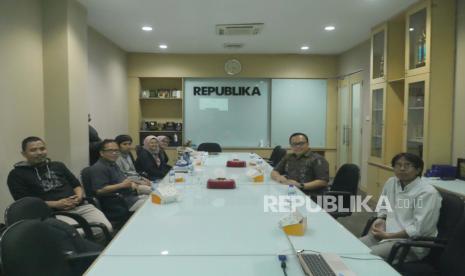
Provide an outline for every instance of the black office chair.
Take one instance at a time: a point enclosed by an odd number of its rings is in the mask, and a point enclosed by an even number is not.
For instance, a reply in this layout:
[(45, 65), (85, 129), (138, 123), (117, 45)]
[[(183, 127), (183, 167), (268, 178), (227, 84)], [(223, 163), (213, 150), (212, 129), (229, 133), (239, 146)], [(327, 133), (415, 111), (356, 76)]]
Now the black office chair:
[(63, 211), (53, 211), (42, 199), (34, 197), (24, 197), (14, 202), (5, 210), (4, 219), (7, 226), (9, 226), (21, 220), (28, 219), (38, 219), (42, 220), (60, 215), (68, 217), (74, 220), (77, 224), (73, 226), (77, 229), (82, 229), (85, 239), (92, 241), (97, 241), (92, 231), (93, 227), (101, 229), (105, 238), (107, 243), (111, 240), (111, 235), (105, 225), (96, 223), (89, 223), (81, 215)]
[[(465, 209), (463, 200), (457, 196), (449, 193), (441, 193), (442, 199), (440, 213), (438, 223), (437, 225), (438, 233), (437, 237), (417, 237), (404, 241), (395, 244), (392, 249), (389, 257), (388, 262), (392, 264), (395, 258), (399, 256), (398, 264), (394, 267), (400, 272), (409, 271), (410, 274), (415, 275), (415, 271), (421, 271), (426, 267), (433, 269), (439, 270), (442, 261), (444, 263), (443, 256), (445, 246), (452, 246), (448, 243), (453, 243), (452, 238), (459, 227), (459, 222), (464, 219), (465, 213)], [(410, 248), (416, 246), (422, 246), (427, 247), (428, 244), (433, 244), (430, 251), (426, 257), (419, 261), (405, 263), (405, 258), (407, 255)], [(464, 234), (465, 230), (462, 225), (462, 234)], [(456, 237), (459, 242), (462, 237)], [(461, 258), (465, 260), (465, 255)], [(465, 254), (465, 249), (462, 253)]]
[[(399, 262), (395, 267), (402, 275), (413, 276), (422, 276), (435, 275), (450, 276), (465, 275), (465, 217), (463, 214), (461, 218), (457, 223), (447, 241), (440, 239), (412, 240), (403, 241), (395, 244), (391, 252), (391, 255), (399, 254)], [(405, 263), (405, 258), (412, 247), (428, 248), (433, 252), (439, 253), (437, 264), (420, 261), (422, 262), (411, 262)]]
[(114, 193), (102, 195), (97, 195), (94, 190), (92, 186), (90, 174), (90, 167), (85, 167), (81, 172), (81, 180), (84, 187), (85, 194), (89, 201), (102, 211), (110, 222), (112, 224), (113, 228), (117, 230), (121, 228), (131, 216), (133, 212), (129, 211), (130, 208), (127, 203), (123, 197), (120, 193)]
[(342, 199), (342, 205), (345, 209), (350, 211), (338, 210), (333, 212), (329, 212), (329, 214), (336, 218), (348, 216), (352, 215), (352, 209), (350, 197), (357, 195), (358, 188), (358, 184), (360, 179), (360, 171), (357, 165), (353, 164), (344, 164), (339, 168), (331, 185), (330, 186), (330, 190), (322, 195), (324, 200), (324, 196), (332, 196), (337, 199), (335, 203), (338, 207), (339, 205), (338, 199)]
[(39, 220), (21, 220), (11, 225), (5, 230), (0, 239), (1, 259), (2, 272), (6, 275), (10, 275), (33, 276), (37, 275), (60, 276), (67, 276), (82, 275), (89, 266), (98, 256), (101, 252), (90, 252), (81, 254), (73, 252), (64, 253), (58, 239), (56, 239), (50, 228), (43, 222)]
[(205, 142), (207, 143), (202, 143), (198, 146), (197, 150), (200, 151), (205, 151), (211, 153), (215, 153), (222, 152), (222, 150), (221, 146), (217, 143)]
[(275, 167), (287, 153), (286, 149), (284, 149), (279, 145), (277, 145), (272, 151), (272, 152), (269, 159), (264, 159), (273, 167)]

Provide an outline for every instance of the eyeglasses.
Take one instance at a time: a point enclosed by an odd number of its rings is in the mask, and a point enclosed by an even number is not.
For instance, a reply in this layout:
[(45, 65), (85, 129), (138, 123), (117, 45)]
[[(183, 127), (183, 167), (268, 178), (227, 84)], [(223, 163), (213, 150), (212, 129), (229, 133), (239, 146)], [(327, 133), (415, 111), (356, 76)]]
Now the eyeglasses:
[(290, 145), (293, 147), (300, 147), (305, 145), (306, 144), (308, 143), (304, 141), (300, 142), (292, 143)]
[(394, 165), (394, 169), (399, 169), (403, 168), (407, 170), (412, 168), (414, 167), (413, 164), (409, 163), (395, 163)]
[(104, 152), (114, 154), (120, 154), (119, 148), (118, 150), (114, 149), (103, 149), (105, 150), (101, 150)]

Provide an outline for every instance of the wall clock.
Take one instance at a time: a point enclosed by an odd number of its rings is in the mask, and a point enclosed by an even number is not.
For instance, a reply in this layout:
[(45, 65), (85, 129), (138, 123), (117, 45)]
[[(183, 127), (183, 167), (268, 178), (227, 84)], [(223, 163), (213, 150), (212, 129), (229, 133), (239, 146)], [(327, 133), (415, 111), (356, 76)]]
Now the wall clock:
[(236, 59), (230, 59), (225, 62), (225, 68), (224, 66), (225, 72), (229, 75), (235, 75), (241, 72), (242, 67), (240, 62)]

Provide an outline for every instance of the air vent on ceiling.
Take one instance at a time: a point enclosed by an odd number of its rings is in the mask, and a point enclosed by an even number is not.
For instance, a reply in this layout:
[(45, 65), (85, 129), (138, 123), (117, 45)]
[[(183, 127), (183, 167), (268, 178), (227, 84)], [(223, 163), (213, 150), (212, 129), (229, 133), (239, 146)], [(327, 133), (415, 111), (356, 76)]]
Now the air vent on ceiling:
[(216, 25), (216, 33), (219, 35), (255, 35), (259, 33), (263, 27), (264, 23), (246, 23), (244, 24), (220, 24)]
[(224, 43), (223, 46), (224, 44), (224, 48), (229, 49), (238, 49), (243, 48), (244, 44), (242, 43)]

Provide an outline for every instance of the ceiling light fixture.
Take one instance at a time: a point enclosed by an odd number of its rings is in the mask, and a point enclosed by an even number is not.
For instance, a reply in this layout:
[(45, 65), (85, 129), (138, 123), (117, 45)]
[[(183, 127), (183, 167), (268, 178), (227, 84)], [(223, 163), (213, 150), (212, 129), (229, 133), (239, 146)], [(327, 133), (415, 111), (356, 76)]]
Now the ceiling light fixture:
[(146, 32), (151, 31), (154, 29), (152, 27), (148, 26), (143, 26), (142, 29), (144, 31), (148, 31)]
[(327, 31), (331, 31), (335, 30), (335, 27), (333, 26), (326, 26), (324, 29)]
[(301, 50), (308, 50), (309, 48), (309, 46), (303, 46), (302, 45)]
[(161, 49), (166, 49), (169, 47), (165, 44), (160, 44), (159, 47)]

